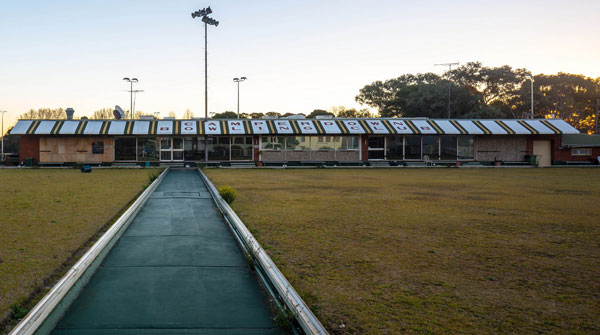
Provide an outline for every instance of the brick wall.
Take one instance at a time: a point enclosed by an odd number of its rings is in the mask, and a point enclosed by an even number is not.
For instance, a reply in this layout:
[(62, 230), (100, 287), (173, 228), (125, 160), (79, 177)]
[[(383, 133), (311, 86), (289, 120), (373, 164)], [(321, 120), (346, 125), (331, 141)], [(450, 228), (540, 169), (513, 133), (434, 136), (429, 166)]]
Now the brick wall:
[(26, 158), (34, 158), (36, 162), (39, 162), (39, 137), (30, 135), (21, 135), (19, 142), (19, 161), (24, 162)]

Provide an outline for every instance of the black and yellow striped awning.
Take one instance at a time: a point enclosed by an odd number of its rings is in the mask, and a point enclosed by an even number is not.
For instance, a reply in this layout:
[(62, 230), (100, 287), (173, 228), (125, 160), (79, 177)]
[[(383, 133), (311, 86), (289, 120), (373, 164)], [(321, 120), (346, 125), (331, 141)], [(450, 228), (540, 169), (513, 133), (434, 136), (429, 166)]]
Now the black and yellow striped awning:
[(335, 118), (329, 119), (281, 119), (227, 119), (202, 121), (198, 120), (51, 120), (19, 120), (10, 134), (49, 135), (104, 135), (119, 136), (166, 135), (247, 135), (251, 134), (264, 135), (315, 135), (390, 134), (484, 135), (577, 134), (577, 130), (561, 119), (522, 120), (510, 119), (500, 120), (483, 119), (473, 120), (460, 119), (446, 120), (424, 119), (368, 119), (357, 119)]

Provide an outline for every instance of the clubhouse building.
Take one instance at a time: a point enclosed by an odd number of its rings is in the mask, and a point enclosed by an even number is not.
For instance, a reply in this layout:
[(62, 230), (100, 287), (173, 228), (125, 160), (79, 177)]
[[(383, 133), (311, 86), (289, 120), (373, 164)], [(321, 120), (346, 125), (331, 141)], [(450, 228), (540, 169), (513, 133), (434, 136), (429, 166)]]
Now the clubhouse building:
[(600, 143), (582, 146), (564, 141), (578, 142), (577, 138), (584, 135), (561, 119), (461, 119), (387, 118), (362, 119), (334, 118), (303, 119), (299, 118), (181, 120), (165, 119), (117, 120), (19, 120), (10, 133), (20, 135), (19, 148), (19, 161), (42, 165), (87, 164), (118, 165), (155, 165), (161, 163), (203, 163), (227, 165), (243, 164), (248, 165), (429, 165), (493, 164), (497, 165), (536, 164), (542, 166), (573, 163), (593, 164), (600, 154)]

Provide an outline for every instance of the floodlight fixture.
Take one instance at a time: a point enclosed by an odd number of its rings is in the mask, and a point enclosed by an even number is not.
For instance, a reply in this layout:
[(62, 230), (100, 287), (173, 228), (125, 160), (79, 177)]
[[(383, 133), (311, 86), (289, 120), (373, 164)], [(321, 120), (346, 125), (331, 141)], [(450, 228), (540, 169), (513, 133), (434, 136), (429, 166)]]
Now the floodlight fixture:
[(238, 120), (240, 117), (240, 88), (239, 83), (246, 80), (248, 78), (241, 76), (243, 77), (237, 78), (233, 78), (233, 81), (237, 83), (237, 114)]
[(133, 87), (133, 83), (138, 83), (138, 79), (136, 78), (135, 78), (124, 77), (123, 80), (129, 82), (130, 84), (130, 91), (129, 89), (130, 95), (130, 119), (133, 119), (134, 112), (133, 109), (133, 94), (134, 92)]

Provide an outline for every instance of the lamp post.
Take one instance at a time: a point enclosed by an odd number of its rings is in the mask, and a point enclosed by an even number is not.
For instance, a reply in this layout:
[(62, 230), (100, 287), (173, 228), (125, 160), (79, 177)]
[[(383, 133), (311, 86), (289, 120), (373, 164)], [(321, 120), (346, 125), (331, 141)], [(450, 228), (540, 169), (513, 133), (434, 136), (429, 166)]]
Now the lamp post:
[(0, 111), (0, 112), (2, 115), (2, 124), (1, 131), (0, 135), (2, 136), (1, 153), (1, 160), (4, 161), (4, 135), (3, 124), (3, 120), (4, 114), (8, 111)]
[(138, 79), (136, 78), (130, 78), (126, 77), (122, 79), (125, 81), (128, 81), (130, 84), (130, 91), (129, 89), (130, 95), (130, 119), (133, 119), (134, 112), (133, 109), (133, 83), (138, 83)]
[(533, 98), (534, 91), (533, 89), (534, 79), (533, 75), (526, 75), (525, 77), (531, 81), (531, 110), (529, 118), (532, 119), (534, 119), (534, 96)]
[(201, 17), (202, 22), (204, 22), (205, 38), (205, 120), (209, 119), (208, 118), (208, 102), (207, 79), (207, 26), (210, 25), (218, 26), (219, 22), (207, 16), (212, 13), (212, 9), (209, 7), (199, 10), (195, 12), (191, 13), (192, 18)]
[[(201, 17), (202, 22), (204, 22), (205, 38), (205, 121), (209, 120), (208, 119), (208, 101), (207, 78), (207, 27), (210, 23), (210, 25), (218, 26), (219, 22), (207, 16), (207, 15), (212, 13), (212, 9), (209, 7), (199, 10), (195, 12), (191, 13), (192, 18)], [(208, 136), (206, 136), (205, 139), (206, 144), (205, 147), (205, 162), (209, 161), (208, 160)]]
[[(452, 84), (449, 78), (448, 79), (449, 83), (448, 90), (448, 119), (450, 119), (451, 113), (451, 109), (450, 105), (451, 101), (451, 86)], [(434, 66), (448, 66), (449, 68), (448, 72), (449, 70), (450, 72), (453, 65), (459, 66), (458, 65), (460, 64), (457, 62), (453, 63), (448, 63), (434, 64)]]
[(233, 81), (237, 83), (237, 117), (239, 120), (240, 116), (240, 103), (239, 105), (240, 98), (239, 91), (240, 93), (239, 86), (240, 88), (239, 83), (246, 80), (248, 78), (244, 77), (239, 77), (241, 78), (234, 78)]

